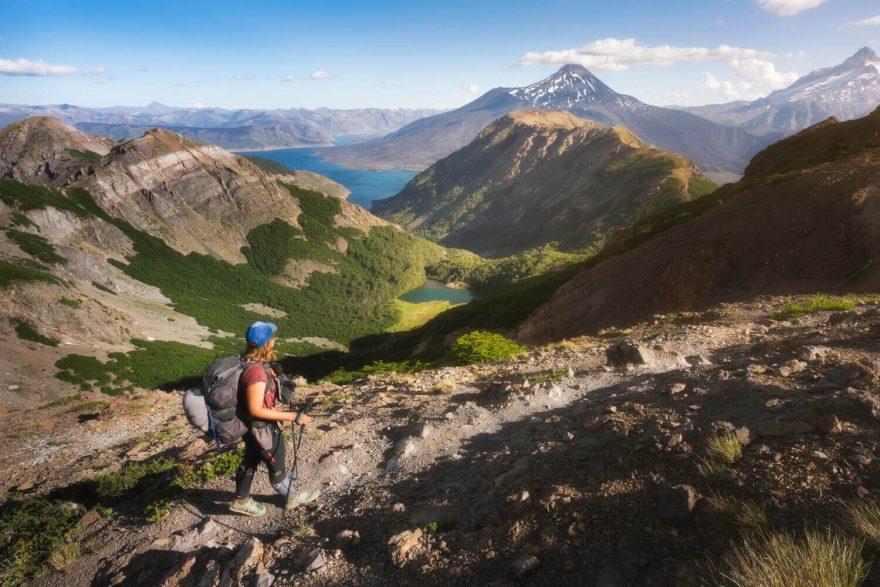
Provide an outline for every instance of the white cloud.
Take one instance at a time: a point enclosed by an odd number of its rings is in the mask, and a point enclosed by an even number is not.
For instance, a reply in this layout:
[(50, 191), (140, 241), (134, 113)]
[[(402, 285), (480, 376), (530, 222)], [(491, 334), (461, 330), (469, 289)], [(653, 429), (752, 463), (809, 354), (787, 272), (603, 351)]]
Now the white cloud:
[(789, 85), (797, 79), (798, 75), (794, 72), (784, 73), (776, 70), (775, 65), (771, 62), (759, 59), (733, 59), (728, 61), (728, 63), (735, 73), (748, 84), (748, 88), (755, 86), (766, 89), (778, 89)]
[(714, 75), (708, 72), (704, 72), (704, 80), (700, 87), (719, 93), (723, 99), (728, 101), (735, 100), (753, 100), (759, 97), (759, 94), (747, 91), (753, 88), (753, 84), (745, 81), (735, 84), (731, 81), (727, 80), (720, 80)]
[(295, 76), (286, 76), (282, 78), (281, 77), (280, 81), (285, 82), (291, 82), (296, 80), (298, 78)]
[(861, 20), (848, 23), (844, 26), (849, 27), (861, 27), (876, 26), (880, 26), (880, 16), (875, 16)]
[(757, 4), (766, 11), (772, 12), (780, 16), (792, 16), (802, 11), (815, 8), (825, 3), (828, 0), (757, 0)]
[(690, 97), (689, 93), (685, 92), (679, 92), (670, 92), (666, 94), (667, 99), (668, 98), (677, 100), (686, 99)]
[(200, 109), (204, 108), (204, 104), (200, 102), (195, 102), (193, 103), (184, 105), (183, 107), (186, 108)]
[(789, 52), (785, 53), (784, 57), (787, 59), (802, 58), (806, 57), (807, 53), (804, 51), (798, 51), (796, 52)]
[(480, 90), (479, 86), (475, 84), (471, 84), (468, 88), (468, 91), (473, 94), (476, 94), (480, 92)]
[(333, 77), (333, 75), (325, 70), (319, 69), (308, 76), (309, 79), (316, 80), (324, 80), (329, 79)]
[(0, 75), (25, 76), (52, 76), (73, 75), (79, 73), (79, 70), (75, 67), (67, 65), (54, 65), (45, 63), (41, 60), (33, 61), (24, 58), (14, 60), (0, 59)]
[(580, 48), (541, 52), (528, 52), (518, 60), (518, 66), (579, 64), (591, 69), (617, 71), (625, 70), (632, 66), (668, 66), (680, 61), (710, 61), (738, 59), (772, 58), (773, 54), (759, 50), (721, 45), (715, 48), (695, 47), (674, 47), (667, 44), (653, 47), (638, 45), (634, 38), (625, 39), (607, 38), (594, 41)]

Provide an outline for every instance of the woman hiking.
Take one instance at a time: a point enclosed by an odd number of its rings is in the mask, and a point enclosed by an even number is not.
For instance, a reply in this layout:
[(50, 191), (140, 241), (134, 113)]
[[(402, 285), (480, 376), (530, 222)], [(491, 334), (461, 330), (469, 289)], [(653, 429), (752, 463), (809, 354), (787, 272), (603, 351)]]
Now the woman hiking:
[(274, 351), (276, 324), (257, 321), (248, 328), (246, 334), (246, 346), (240, 358), (248, 363), (238, 381), (238, 399), (237, 416), (249, 428), (243, 437), (245, 446), (243, 459), (236, 473), (236, 489), (235, 498), (230, 506), (231, 511), (250, 516), (260, 516), (266, 513), (266, 508), (251, 498), (250, 491), (256, 469), (261, 462), (266, 464), (271, 485), (278, 494), (286, 497), (285, 509), (292, 509), (298, 505), (314, 501), (318, 495), (317, 491), (293, 491), (290, 485), (291, 481), (286, 471), (286, 454), (281, 426), (284, 421), (300, 425), (308, 425), (312, 419), (302, 411), (296, 412), (286, 412), (276, 409), (280, 391), (279, 374), (269, 365), (277, 359)]

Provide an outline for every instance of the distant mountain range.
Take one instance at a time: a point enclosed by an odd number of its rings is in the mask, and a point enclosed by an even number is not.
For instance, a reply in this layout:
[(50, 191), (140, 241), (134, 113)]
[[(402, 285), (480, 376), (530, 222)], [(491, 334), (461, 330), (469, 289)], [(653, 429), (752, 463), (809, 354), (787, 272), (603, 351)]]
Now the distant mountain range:
[(866, 46), (839, 65), (821, 69), (802, 77), (786, 88), (774, 92), (763, 98), (750, 102), (740, 101), (722, 104), (682, 108), (686, 111), (724, 125), (779, 131), (789, 133), (798, 131), (833, 116), (840, 120), (849, 120), (866, 115), (880, 104), (880, 60), (874, 51)]
[(324, 152), (329, 159), (357, 167), (380, 168), (400, 167), (422, 169), (469, 143), (486, 124), (512, 110), (534, 108), (568, 111), (580, 117), (607, 125), (623, 126), (654, 146), (685, 155), (710, 172), (724, 172), (728, 176), (741, 173), (750, 157), (782, 135), (727, 127), (681, 110), (651, 106), (633, 97), (617, 93), (585, 68), (578, 65), (566, 65), (544, 80), (523, 88), (496, 88), (461, 108), (418, 120), (383, 138)]
[(694, 163), (679, 155), (651, 148), (626, 128), (605, 126), (558, 110), (515, 110), (488, 125), (470, 144), (438, 162), (412, 180), (397, 196), (373, 202), (372, 213), (396, 222), (419, 235), (451, 247), (462, 248), (490, 257), (503, 257), (554, 242), (561, 250), (581, 250), (616, 230), (676, 204), (709, 193), (717, 187), (702, 174)]
[(0, 104), (0, 127), (17, 120), (33, 116), (49, 115), (65, 121), (90, 134), (97, 134), (117, 140), (136, 138), (151, 128), (159, 127), (175, 131), (188, 138), (212, 143), (230, 150), (255, 150), (307, 146), (328, 146), (334, 137), (358, 134), (369, 136), (384, 135), (420, 118), (438, 113), (436, 109), (378, 109), (372, 108), (345, 110), (322, 108), (310, 110), (300, 108), (271, 110), (244, 109), (230, 110), (219, 108), (177, 108), (154, 102), (144, 107), (86, 108), (67, 104), (40, 106), (29, 106)]

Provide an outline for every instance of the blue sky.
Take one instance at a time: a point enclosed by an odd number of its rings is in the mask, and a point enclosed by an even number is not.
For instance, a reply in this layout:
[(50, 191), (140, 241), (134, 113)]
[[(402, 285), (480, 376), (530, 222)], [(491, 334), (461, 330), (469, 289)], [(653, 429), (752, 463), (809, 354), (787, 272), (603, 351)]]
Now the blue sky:
[(704, 104), (760, 96), (814, 69), (838, 63), (866, 44), (880, 51), (880, 4), (873, 0), (695, 0), (640, 1), (504, 0), (379, 2), (328, 0), (317, 2), (178, 1), (65, 2), (0, 0), (0, 103), (33, 104), (69, 103), (86, 106), (143, 105), (156, 100), (174, 106), (192, 105), (265, 108), (376, 107), (452, 108), (466, 103), (492, 87), (526, 85), (550, 74), (564, 61), (581, 61), (613, 88), (653, 104)]

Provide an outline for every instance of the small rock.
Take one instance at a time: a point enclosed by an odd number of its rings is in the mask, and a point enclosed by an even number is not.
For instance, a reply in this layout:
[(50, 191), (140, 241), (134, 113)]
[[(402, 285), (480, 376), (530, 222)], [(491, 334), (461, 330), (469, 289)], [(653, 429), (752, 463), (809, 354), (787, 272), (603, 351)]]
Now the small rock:
[(357, 530), (345, 529), (336, 534), (335, 540), (337, 545), (344, 546), (355, 546), (359, 544), (361, 540), (361, 536)]
[(304, 562), (303, 567), (303, 571), (307, 573), (311, 573), (319, 571), (326, 566), (326, 560), (323, 553), (320, 549), (315, 549), (309, 553)]
[(22, 492), (26, 492), (34, 488), (35, 484), (34, 480), (29, 480), (17, 486), (17, 491)]
[(828, 353), (829, 349), (826, 347), (812, 345), (806, 346), (800, 348), (797, 353), (797, 358), (802, 361), (808, 362), (812, 362), (825, 359)]
[(569, 431), (565, 433), (565, 436), (568, 441), (572, 441), (574, 438), (575, 437), (573, 433)]
[(777, 374), (783, 377), (788, 377), (794, 374), (804, 371), (806, 367), (804, 363), (796, 359), (792, 359), (781, 366), (777, 369)]
[(748, 446), (752, 442), (753, 438), (752, 433), (748, 427), (742, 427), (735, 429), (734, 434), (739, 443), (744, 446)]
[(275, 580), (275, 576), (267, 571), (256, 574), (254, 583), (254, 587), (270, 587), (274, 584)]
[(540, 566), (540, 561), (536, 556), (530, 555), (523, 555), (514, 560), (512, 564), (512, 571), (515, 578), (521, 579), (533, 572)]
[(453, 420), (455, 417), (454, 413), (450, 411), (445, 414), (444, 417), (447, 420)]
[(828, 434), (840, 432), (842, 429), (842, 424), (835, 414), (831, 413), (827, 413), (818, 417), (812, 424), (815, 429), (823, 433)]
[(750, 364), (747, 368), (747, 372), (751, 374), (762, 374), (767, 372), (768, 370), (766, 366), (759, 364)]
[(870, 498), (871, 496), (871, 492), (863, 486), (859, 486), (857, 489), (857, 494), (860, 499), (865, 500)]
[(419, 544), (422, 534), (421, 529), (417, 528), (412, 530), (406, 530), (393, 536), (388, 540), (389, 554), (392, 563), (401, 568), (409, 559), (412, 552)]
[(811, 455), (816, 458), (824, 460), (828, 460), (828, 457), (826, 453), (817, 450), (812, 452)]
[(765, 404), (765, 407), (771, 411), (775, 411), (784, 407), (786, 401), (776, 398), (768, 400)]
[(392, 511), (398, 513), (402, 513), (406, 511), (406, 506), (402, 503), (399, 502), (392, 505)]
[(429, 436), (433, 430), (429, 422), (423, 421), (416, 425), (413, 430), (413, 436), (415, 436), (423, 439)]
[(661, 488), (658, 499), (657, 512), (657, 516), (662, 520), (675, 523), (689, 520), (694, 510), (697, 503), (701, 497), (699, 493), (690, 485), (678, 485), (674, 486), (666, 486)]
[(567, 373), (568, 378), (572, 378), (575, 376), (575, 372), (573, 368), (568, 366)]
[(606, 357), (609, 365), (613, 367), (625, 367), (630, 364), (637, 365), (645, 364), (645, 359), (643, 355), (643, 349), (632, 342), (624, 341), (614, 344), (606, 349)]
[(79, 521), (78, 525), (83, 528), (87, 527), (97, 521), (102, 517), (100, 513), (97, 510), (93, 509), (85, 513)]
[(668, 389), (669, 393), (673, 395), (680, 393), (685, 391), (687, 387), (684, 383), (677, 382), (672, 384)]

